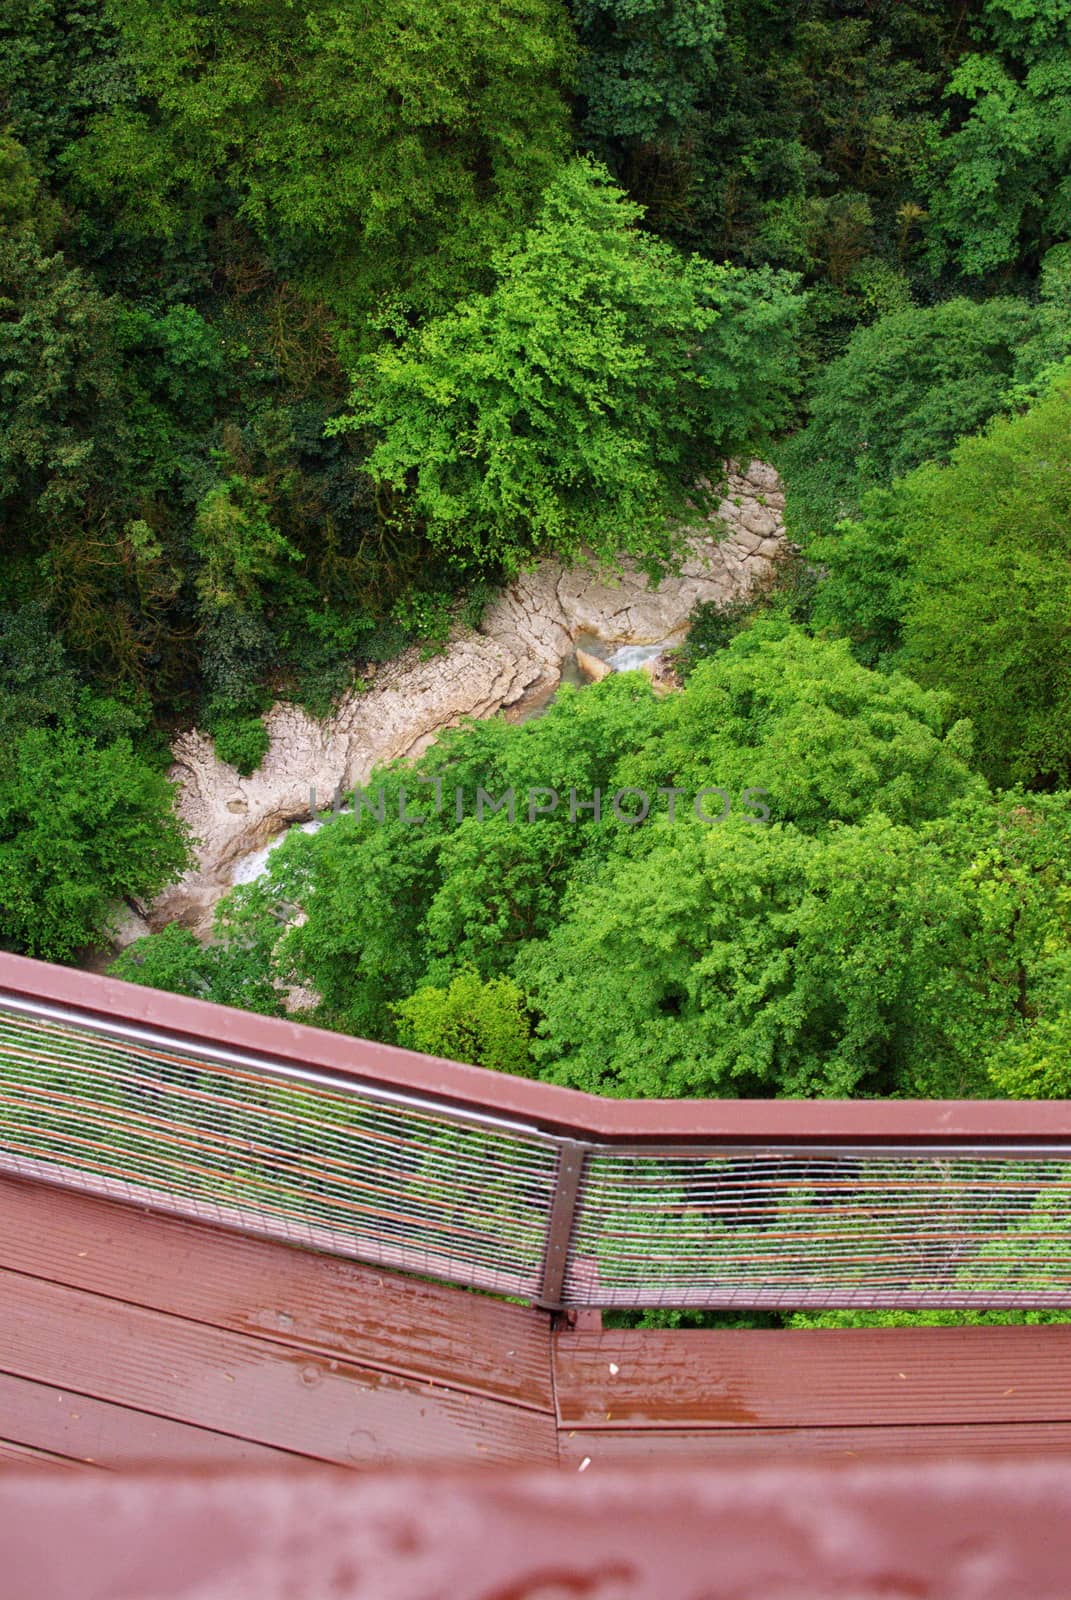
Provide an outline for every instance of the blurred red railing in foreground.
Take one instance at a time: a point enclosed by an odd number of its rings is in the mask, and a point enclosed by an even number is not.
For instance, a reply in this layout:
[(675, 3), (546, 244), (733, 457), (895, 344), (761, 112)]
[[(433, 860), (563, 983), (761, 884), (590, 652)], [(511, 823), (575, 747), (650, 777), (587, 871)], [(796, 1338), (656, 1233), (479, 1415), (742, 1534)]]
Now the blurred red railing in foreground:
[(6, 955), (0, 955), (0, 1170), (553, 1307), (1071, 1307), (1071, 1104), (1064, 1102), (612, 1101)]
[(358, 1600), (423, 1600), (431, 1594), (467, 1600), (512, 1596), (536, 1600), (579, 1595), (595, 1600), (791, 1600), (1066, 1600), (1071, 1552), (1071, 1468), (1065, 1460), (921, 1462), (845, 1466), (795, 1462), (613, 1467), (579, 1477), (550, 1471), (339, 1473), (56, 1473), (0, 1477), (0, 1538), (5, 1554), (4, 1600), (114, 1600), (115, 1595), (167, 1595), (177, 1600), (227, 1595), (228, 1600), (280, 1600), (283, 1595)]

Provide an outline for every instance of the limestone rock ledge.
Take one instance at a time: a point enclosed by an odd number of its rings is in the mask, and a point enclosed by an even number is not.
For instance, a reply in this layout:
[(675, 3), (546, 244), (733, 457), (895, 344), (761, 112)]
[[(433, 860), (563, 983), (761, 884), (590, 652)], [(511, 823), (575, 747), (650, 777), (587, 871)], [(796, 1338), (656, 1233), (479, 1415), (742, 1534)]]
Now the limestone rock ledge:
[(298, 707), (280, 702), (266, 716), (271, 745), (258, 772), (244, 779), (217, 758), (211, 738), (193, 729), (175, 740), (170, 777), (180, 785), (178, 809), (196, 841), (196, 866), (154, 902), (148, 916), (153, 929), (175, 920), (199, 933), (207, 932), (215, 903), (232, 883), (236, 864), (292, 824), (309, 818), (311, 788), (324, 807), (340, 784), (345, 791), (366, 781), (374, 765), (396, 758), (417, 756), (445, 729), (552, 693), (579, 634), (589, 634), (610, 645), (639, 645), (683, 639), (691, 612), (699, 601), (731, 601), (769, 574), (771, 562), (786, 548), (781, 486), (774, 468), (756, 461), (743, 468), (730, 467), (722, 500), (708, 527), (693, 532), (681, 571), (653, 588), (644, 574), (629, 565), (613, 576), (547, 561), (521, 576), (488, 606), (478, 631), (458, 627), (443, 654), (423, 662), (415, 649), (379, 669), (370, 688), (350, 694), (327, 721), (317, 722)]

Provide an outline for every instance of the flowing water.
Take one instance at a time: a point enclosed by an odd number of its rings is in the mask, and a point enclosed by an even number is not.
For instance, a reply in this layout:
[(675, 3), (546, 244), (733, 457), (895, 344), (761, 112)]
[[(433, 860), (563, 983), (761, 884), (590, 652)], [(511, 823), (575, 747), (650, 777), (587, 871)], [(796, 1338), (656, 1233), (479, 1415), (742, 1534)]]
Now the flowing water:
[[(680, 643), (680, 637), (649, 644), (614, 647), (593, 635), (581, 633), (576, 638), (574, 651), (562, 663), (559, 684), (586, 685), (589, 681), (577, 662), (577, 651), (583, 651), (607, 663), (613, 672), (640, 670), (645, 664)], [(232, 871), (231, 882), (235, 885), (252, 883), (266, 873), (270, 856), (292, 830), (286, 829), (260, 849), (238, 859)], [(506, 713), (512, 723), (523, 723), (542, 716), (553, 702), (556, 689), (522, 702)], [(294, 825), (306, 833), (316, 833), (329, 818), (325, 817)]]

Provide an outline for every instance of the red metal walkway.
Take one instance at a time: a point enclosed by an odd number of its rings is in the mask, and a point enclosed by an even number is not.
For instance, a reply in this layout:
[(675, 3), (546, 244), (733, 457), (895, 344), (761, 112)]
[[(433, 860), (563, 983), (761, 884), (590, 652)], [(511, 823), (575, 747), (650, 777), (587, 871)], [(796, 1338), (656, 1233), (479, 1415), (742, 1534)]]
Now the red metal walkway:
[(688, 1332), (554, 1330), (548, 1313), (38, 1183), (3, 1178), (0, 1182), (0, 1458), (19, 1461), (114, 1468), (149, 1461), (159, 1464), (559, 1463), (574, 1470), (639, 1458), (830, 1455), (851, 1459), (926, 1454), (986, 1456), (1071, 1450), (1071, 1327), (888, 1330), (835, 1332)]

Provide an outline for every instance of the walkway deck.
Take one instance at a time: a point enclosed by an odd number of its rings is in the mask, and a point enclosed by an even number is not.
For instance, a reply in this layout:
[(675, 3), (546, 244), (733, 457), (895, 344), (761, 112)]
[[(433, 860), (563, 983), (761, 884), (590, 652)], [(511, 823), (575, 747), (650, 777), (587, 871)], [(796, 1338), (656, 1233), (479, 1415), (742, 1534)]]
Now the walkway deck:
[(851, 1458), (935, 1454), (997, 1455), (1071, 1450), (1071, 1327), (825, 1332), (629, 1332), (553, 1329), (544, 1312), (33, 1182), (0, 1181), (0, 1460), (17, 1464), (117, 1468), (137, 1463), (336, 1464), (464, 1462), (594, 1465), (630, 1458), (832, 1455)]

